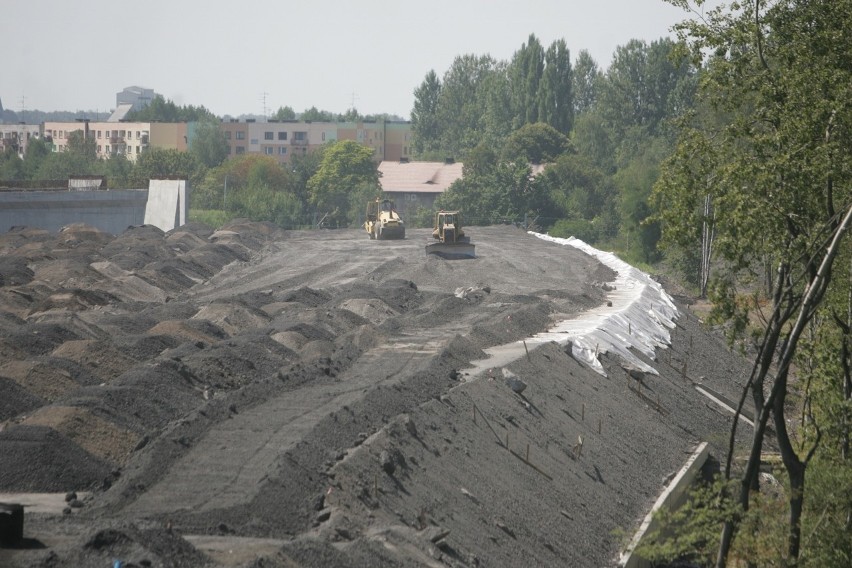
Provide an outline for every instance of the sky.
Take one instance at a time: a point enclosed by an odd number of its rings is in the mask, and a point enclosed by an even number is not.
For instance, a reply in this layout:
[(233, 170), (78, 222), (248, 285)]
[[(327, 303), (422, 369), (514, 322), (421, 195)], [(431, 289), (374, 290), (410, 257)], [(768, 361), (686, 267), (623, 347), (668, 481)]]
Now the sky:
[(634, 38), (650, 42), (671, 34), (670, 27), (690, 14), (661, 0), (337, 0), (147, 0), (143, 2), (121, 2), (114, 0), (0, 0), (0, 37), (9, 48), (0, 65), (0, 101), (8, 110), (94, 111), (105, 116), (116, 106), (116, 94), (129, 85), (148, 88), (179, 105), (204, 106), (218, 116), (269, 115), (287, 105), (298, 113), (312, 107), (340, 114), (354, 107), (362, 114), (390, 114), (409, 119), (416, 89), (432, 69), (441, 79), (458, 55), (488, 55), (507, 62), (533, 33), (545, 48), (558, 39), (565, 40), (573, 61), (580, 50), (587, 49), (603, 71), (608, 67), (616, 48)]

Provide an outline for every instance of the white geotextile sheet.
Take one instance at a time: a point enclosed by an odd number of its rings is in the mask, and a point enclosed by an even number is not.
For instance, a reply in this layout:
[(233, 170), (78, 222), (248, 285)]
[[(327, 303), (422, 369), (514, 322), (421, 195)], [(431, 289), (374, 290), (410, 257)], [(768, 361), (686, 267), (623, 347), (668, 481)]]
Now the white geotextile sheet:
[(613, 253), (601, 251), (574, 237), (565, 239), (537, 233), (530, 233), (541, 239), (576, 248), (594, 257), (617, 273), (616, 279), (608, 284), (613, 288), (607, 295), (607, 300), (611, 302), (612, 306), (603, 305), (581, 314), (577, 318), (561, 322), (549, 331), (533, 336), (527, 343), (543, 343), (553, 341), (564, 344), (571, 340), (573, 358), (586, 364), (604, 376), (605, 372), (597, 356), (606, 352), (615, 353), (625, 361), (626, 365), (651, 374), (658, 374), (654, 368), (644, 363), (632, 352), (631, 348), (654, 360), (656, 348), (670, 346), (670, 330), (674, 328), (678, 311), (672, 299), (659, 284), (648, 275), (616, 257)]

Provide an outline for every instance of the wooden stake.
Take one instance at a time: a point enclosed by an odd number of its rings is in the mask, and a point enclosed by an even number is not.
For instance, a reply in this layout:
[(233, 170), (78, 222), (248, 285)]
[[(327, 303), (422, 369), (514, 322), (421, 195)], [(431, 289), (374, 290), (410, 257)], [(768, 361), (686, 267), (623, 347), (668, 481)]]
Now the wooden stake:
[(476, 416), (477, 413), (475, 403), (473, 406), (473, 421), (476, 426), (477, 421)]
[(377, 498), (378, 496), (378, 476), (376, 473), (374, 476), (374, 494)]
[(583, 403), (581, 409), (581, 421), (584, 421), (585, 409), (585, 403)]
[(530, 360), (530, 357), (526, 342), (524, 339), (523, 343), (528, 361)]
[(529, 443), (527, 443), (526, 448), (526, 450), (525, 461), (529, 462)]
[(631, 335), (632, 335), (631, 326), (631, 322), (628, 322), (628, 334)]
[(602, 420), (603, 419), (599, 418), (598, 423), (598, 433), (600, 436), (602, 429)]
[(509, 435), (507, 431), (505, 439), (505, 446), (508, 450), (509, 448)]

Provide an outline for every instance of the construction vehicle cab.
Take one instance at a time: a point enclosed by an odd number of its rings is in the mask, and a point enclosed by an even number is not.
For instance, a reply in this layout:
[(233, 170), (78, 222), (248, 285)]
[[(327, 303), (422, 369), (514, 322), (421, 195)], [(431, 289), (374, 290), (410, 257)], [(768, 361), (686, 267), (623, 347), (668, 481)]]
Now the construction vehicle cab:
[(470, 239), (464, 234), (461, 211), (441, 211), (435, 213), (432, 235), (439, 242), (426, 245), (426, 253), (435, 254), (448, 258), (470, 258), (475, 257), (475, 246), (470, 243)]
[(396, 211), (394, 202), (389, 199), (376, 198), (375, 200), (368, 202), (366, 212), (364, 227), (371, 239), (401, 239), (405, 238), (405, 227), (402, 219)]

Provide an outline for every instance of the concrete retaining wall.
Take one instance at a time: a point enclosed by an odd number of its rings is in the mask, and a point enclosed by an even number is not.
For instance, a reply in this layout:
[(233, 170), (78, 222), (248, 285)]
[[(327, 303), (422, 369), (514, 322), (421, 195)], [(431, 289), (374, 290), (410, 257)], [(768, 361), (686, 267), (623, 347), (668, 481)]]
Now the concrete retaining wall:
[(659, 497), (631, 541), (627, 548), (620, 556), (617, 566), (627, 568), (651, 568), (651, 563), (637, 555), (635, 551), (645, 536), (657, 527), (657, 523), (654, 514), (663, 507), (673, 510), (682, 505), (686, 497), (687, 491), (694, 482), (709, 455), (709, 447), (706, 442), (702, 442)]
[(116, 236), (132, 225), (152, 224), (167, 232), (186, 223), (188, 208), (188, 190), (186, 180), (151, 180), (148, 189), (137, 189), (100, 191), (0, 191), (0, 232), (5, 232), (16, 226), (39, 228), (55, 232), (68, 225), (79, 223), (84, 223)]

